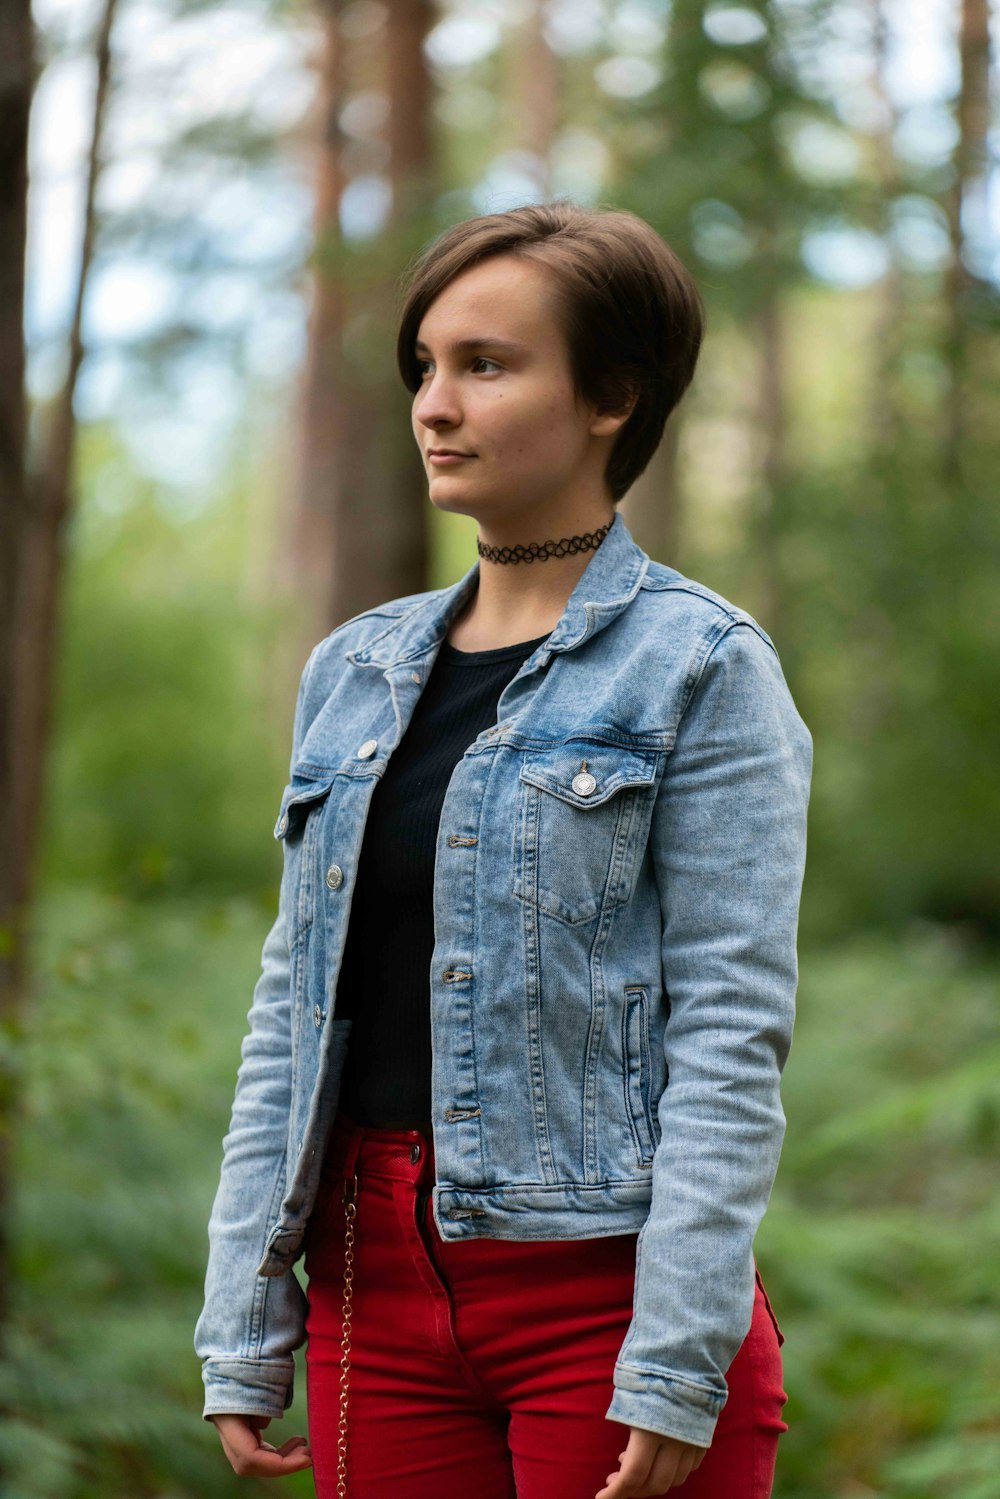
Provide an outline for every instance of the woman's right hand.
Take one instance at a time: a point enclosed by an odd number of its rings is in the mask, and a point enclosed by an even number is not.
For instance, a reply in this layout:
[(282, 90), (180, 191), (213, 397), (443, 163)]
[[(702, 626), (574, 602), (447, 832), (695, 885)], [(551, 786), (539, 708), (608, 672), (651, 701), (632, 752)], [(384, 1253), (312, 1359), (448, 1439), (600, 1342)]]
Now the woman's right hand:
[(226, 1454), (235, 1472), (241, 1476), (278, 1477), (313, 1466), (306, 1437), (292, 1436), (279, 1448), (260, 1440), (259, 1432), (269, 1424), (271, 1416), (219, 1414), (211, 1417), (217, 1428)]

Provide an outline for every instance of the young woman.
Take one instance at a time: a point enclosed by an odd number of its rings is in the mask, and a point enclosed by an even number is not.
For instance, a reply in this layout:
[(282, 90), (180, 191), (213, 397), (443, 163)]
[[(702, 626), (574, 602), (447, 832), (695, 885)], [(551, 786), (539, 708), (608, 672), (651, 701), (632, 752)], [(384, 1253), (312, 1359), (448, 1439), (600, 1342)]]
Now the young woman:
[[(640, 1499), (682, 1486), (691, 1499), (767, 1499), (783, 1422), (781, 1336), (752, 1253), (786, 1127), (778, 1087), (792, 1035), (811, 747), (767, 633), (743, 610), (640, 549), (614, 507), (646, 466), (695, 371), (704, 313), (693, 279), (652, 227), (630, 214), (559, 201), (471, 219), (434, 242), (411, 271), (396, 350), (435, 507), (476, 517), (479, 557), (456, 585), (389, 601), (348, 620), (312, 650), (299, 686), (288, 780), (275, 829), (285, 855), (277, 918), (264, 944), (211, 1224), (206, 1299), (195, 1335), (211, 1418), (237, 1473), (278, 1476), (311, 1465), (319, 1499)], [(310, 1434), (274, 1447), (259, 1433), (291, 1404), (295, 1351), (305, 1340)], [(303, 1251), (308, 1295), (291, 1271)]]

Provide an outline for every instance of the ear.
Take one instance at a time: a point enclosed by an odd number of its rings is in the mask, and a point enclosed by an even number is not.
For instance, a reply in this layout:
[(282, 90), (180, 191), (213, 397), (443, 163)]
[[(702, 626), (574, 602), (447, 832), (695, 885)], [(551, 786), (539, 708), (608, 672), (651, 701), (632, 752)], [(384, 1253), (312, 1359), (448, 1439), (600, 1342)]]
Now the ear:
[(605, 411), (594, 414), (589, 429), (592, 435), (601, 436), (609, 436), (615, 434), (627, 421), (631, 415), (637, 403), (639, 395), (638, 390), (634, 390), (629, 396), (624, 406), (614, 411)]

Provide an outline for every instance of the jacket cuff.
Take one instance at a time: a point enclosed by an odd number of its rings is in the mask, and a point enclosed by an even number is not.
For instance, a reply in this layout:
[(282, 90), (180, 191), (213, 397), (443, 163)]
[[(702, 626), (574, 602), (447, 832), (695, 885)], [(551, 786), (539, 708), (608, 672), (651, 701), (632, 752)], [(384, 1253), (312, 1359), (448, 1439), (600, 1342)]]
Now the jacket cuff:
[(202, 1364), (202, 1376), (205, 1388), (203, 1419), (207, 1421), (215, 1414), (255, 1415), (280, 1418), (292, 1403), (294, 1392), (295, 1359), (270, 1359), (206, 1358)]
[(725, 1399), (715, 1392), (681, 1377), (618, 1363), (614, 1370), (614, 1394), (605, 1418), (629, 1426), (633, 1426), (709, 1448)]

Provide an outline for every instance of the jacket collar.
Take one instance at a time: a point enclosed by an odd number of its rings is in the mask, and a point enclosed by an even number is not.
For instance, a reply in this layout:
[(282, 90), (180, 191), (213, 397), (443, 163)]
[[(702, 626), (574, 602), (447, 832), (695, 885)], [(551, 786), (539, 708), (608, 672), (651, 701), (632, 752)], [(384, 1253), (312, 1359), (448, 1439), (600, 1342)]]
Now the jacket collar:
[[(640, 589), (651, 559), (633, 538), (617, 510), (611, 525), (570, 594), (563, 613), (547, 640), (538, 648), (540, 652), (571, 650), (604, 627), (630, 603)], [(433, 592), (410, 607), (364, 645), (346, 652), (346, 658), (356, 664), (387, 668), (421, 658), (437, 648), (455, 618), (478, 587), (480, 563), (478, 558), (456, 584)]]

